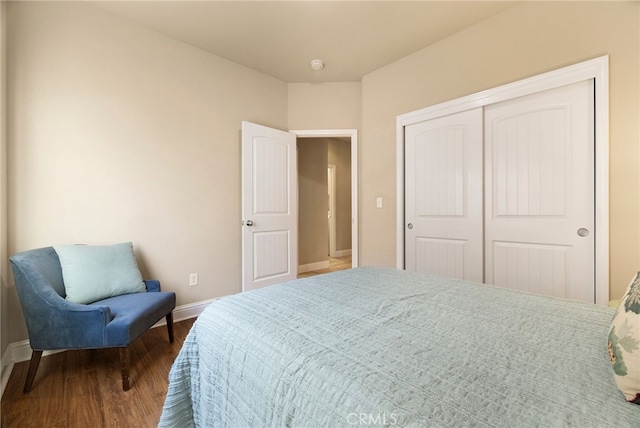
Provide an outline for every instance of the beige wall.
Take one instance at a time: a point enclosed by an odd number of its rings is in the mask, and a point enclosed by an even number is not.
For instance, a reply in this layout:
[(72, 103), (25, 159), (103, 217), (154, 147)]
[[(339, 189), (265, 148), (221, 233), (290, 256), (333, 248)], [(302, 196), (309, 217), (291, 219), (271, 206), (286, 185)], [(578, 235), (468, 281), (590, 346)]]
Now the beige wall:
[[(294, 83), (288, 84), (288, 111), (289, 129), (294, 130), (351, 129), (361, 129), (362, 94), (360, 82), (335, 82), (331, 83)], [(345, 225), (341, 222), (337, 231), (339, 247), (336, 249), (351, 249), (350, 222), (348, 234)], [(341, 192), (339, 198), (341, 208), (344, 204), (345, 193)], [(349, 201), (349, 223), (351, 219), (350, 207), (352, 201)], [(341, 172), (345, 168), (339, 168), (338, 173), (342, 177)], [(352, 155), (349, 153), (349, 163)]]
[(640, 88), (639, 2), (524, 2), (440, 42), (368, 75), (363, 80), (363, 129), (361, 159), (361, 264), (395, 266), (395, 203), (386, 203), (383, 209), (375, 209), (375, 196), (383, 196), (388, 201), (395, 201), (396, 165), (395, 119), (398, 115), (606, 54), (610, 55), (610, 238), (611, 298), (620, 297), (632, 276), (640, 267), (640, 212), (639, 208), (640, 180), (638, 164), (640, 141)]
[(8, 282), (7, 237), (7, 139), (6, 78), (6, 53), (7, 43), (6, 18), (7, 2), (0, 2), (0, 355), (3, 355), (9, 344), (8, 327), (8, 312), (6, 309), (7, 293), (9, 281)]
[(352, 246), (351, 242), (352, 234), (351, 226), (352, 222), (351, 199), (351, 142), (335, 138), (330, 138), (328, 141), (328, 163), (335, 166), (336, 184), (335, 201), (336, 205), (335, 209), (336, 231), (336, 251), (351, 250)]
[(359, 129), (361, 125), (361, 82), (338, 82), (336, 83), (294, 83), (288, 84), (288, 122), (290, 130), (350, 129)]
[[(78, 3), (1, 2), (8, 11), (8, 180), (4, 181), (0, 165), (0, 188), (8, 182), (8, 208), (0, 217), (0, 227), (7, 222), (8, 253), (62, 242), (104, 243), (133, 240), (144, 275), (161, 279), (165, 289), (177, 291), (180, 305), (240, 291), (240, 121), (247, 120), (282, 129), (359, 129), (360, 225), (360, 264), (395, 265), (395, 121), (397, 115), (605, 54), (611, 55), (611, 263), (612, 297), (618, 297), (640, 263), (640, 177), (638, 173), (640, 112), (638, 3), (526, 2), (364, 77), (363, 82), (286, 84)], [(2, 286), (2, 353), (8, 343), (27, 338), (14, 290), (9, 282)], [(198, 271), (201, 285), (188, 288), (188, 274)], [(375, 197), (384, 197), (384, 209), (375, 209)], [(12, 323), (8, 337), (5, 319)]]
[(299, 257), (298, 264), (301, 266), (328, 260), (328, 229), (327, 212), (328, 208), (327, 179), (327, 165), (328, 143), (326, 139), (298, 138), (298, 204), (299, 208), (298, 219), (298, 229)]
[[(240, 126), (243, 119), (282, 129), (287, 129), (287, 84), (108, 15), (78, 2), (9, 3), (9, 203), (9, 253), (59, 243), (109, 243), (132, 240), (144, 276), (161, 279), (163, 288), (177, 292), (179, 306), (241, 291), (240, 166)], [(2, 312), (8, 309), (11, 322), (10, 343), (27, 338), (14, 290)], [(199, 272), (199, 286), (187, 286), (190, 272)]]

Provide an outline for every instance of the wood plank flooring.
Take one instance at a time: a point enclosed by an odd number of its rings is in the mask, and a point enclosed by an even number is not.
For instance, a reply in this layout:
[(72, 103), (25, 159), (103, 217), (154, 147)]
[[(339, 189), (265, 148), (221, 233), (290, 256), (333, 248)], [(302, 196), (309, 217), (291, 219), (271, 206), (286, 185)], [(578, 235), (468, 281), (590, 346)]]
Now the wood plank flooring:
[(3, 395), (1, 403), (1, 427), (58, 427), (62, 428), (89, 427), (157, 427), (168, 386), (168, 373), (195, 318), (174, 323), (174, 344), (169, 344), (166, 326), (157, 327), (146, 332), (131, 345), (131, 390), (122, 392), (118, 349), (67, 351), (42, 358), (31, 392), (24, 395), (22, 391), (28, 368), (28, 362), (22, 362), (15, 365)]
[(352, 256), (346, 256), (337, 258), (329, 257), (329, 262), (330, 264), (328, 268), (324, 269), (306, 272), (298, 274), (297, 278), (302, 278), (316, 275), (326, 273), (338, 271), (352, 268)]

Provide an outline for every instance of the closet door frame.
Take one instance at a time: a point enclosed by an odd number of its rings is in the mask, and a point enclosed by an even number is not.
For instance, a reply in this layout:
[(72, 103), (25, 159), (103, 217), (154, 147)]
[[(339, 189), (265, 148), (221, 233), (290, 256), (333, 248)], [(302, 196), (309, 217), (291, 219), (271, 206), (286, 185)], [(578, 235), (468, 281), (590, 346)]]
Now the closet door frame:
[(397, 166), (396, 190), (397, 198), (397, 217), (396, 268), (405, 269), (405, 191), (404, 187), (405, 171), (404, 166), (405, 150), (404, 131), (406, 126), (475, 108), (482, 107), (523, 96), (587, 80), (594, 79), (595, 113), (594, 121), (595, 127), (595, 266), (595, 290), (596, 304), (606, 306), (609, 300), (609, 113), (609, 84), (608, 69), (609, 59), (607, 55), (587, 61), (449, 101), (398, 116), (396, 122)]

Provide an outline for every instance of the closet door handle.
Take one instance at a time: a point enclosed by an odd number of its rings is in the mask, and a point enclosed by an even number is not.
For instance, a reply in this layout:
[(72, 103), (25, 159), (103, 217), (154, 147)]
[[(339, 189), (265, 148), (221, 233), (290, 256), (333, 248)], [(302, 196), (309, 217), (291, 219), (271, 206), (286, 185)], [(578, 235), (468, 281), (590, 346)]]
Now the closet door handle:
[(577, 234), (581, 237), (587, 237), (589, 234), (589, 230), (585, 228), (581, 228), (577, 230)]
[(409, 229), (413, 229), (413, 225), (412, 223), (408, 223), (407, 228)]

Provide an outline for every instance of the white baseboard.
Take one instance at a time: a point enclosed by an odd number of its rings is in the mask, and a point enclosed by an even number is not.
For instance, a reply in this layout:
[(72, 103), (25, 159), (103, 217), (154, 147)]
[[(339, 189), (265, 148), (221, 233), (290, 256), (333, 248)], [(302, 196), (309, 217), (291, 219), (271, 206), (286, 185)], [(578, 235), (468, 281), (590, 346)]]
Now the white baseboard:
[(316, 262), (298, 266), (298, 273), (302, 273), (329, 268), (329, 260), (325, 260), (327, 261)]
[[(195, 318), (201, 314), (208, 305), (219, 298), (210, 299), (194, 303), (181, 305), (174, 309), (173, 314), (174, 322), (176, 322), (188, 319)], [(164, 318), (153, 326), (156, 327), (163, 325), (167, 325)]]
[(1, 362), (0, 389), (0, 399), (4, 391), (9, 379), (11, 373), (14, 366), (14, 363), (11, 358), (11, 348), (12, 347), (8, 346), (1, 358)]
[[(0, 398), (2, 397), (7, 383), (15, 363), (17, 363), (30, 360), (32, 351), (28, 340), (16, 342), (10, 343), (1, 359)], [(197, 317), (209, 304), (218, 299), (211, 299), (189, 304), (181, 305), (175, 308), (173, 312), (174, 322), (176, 322)], [(43, 357), (65, 351), (63, 350), (56, 350), (54, 351), (43, 351)], [(166, 321), (163, 317), (159, 322), (155, 324), (152, 328), (166, 325)]]
[(334, 258), (335, 257), (342, 257), (351, 256), (352, 254), (352, 249), (347, 249), (343, 250), (336, 250)]

